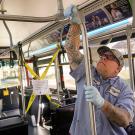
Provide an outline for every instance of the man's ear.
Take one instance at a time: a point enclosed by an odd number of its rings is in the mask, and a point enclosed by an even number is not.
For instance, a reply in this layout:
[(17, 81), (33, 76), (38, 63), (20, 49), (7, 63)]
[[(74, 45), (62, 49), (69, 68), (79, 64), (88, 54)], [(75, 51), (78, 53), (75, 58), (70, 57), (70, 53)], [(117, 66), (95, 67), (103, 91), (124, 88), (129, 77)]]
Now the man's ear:
[(120, 66), (118, 66), (117, 71), (118, 74), (121, 70), (123, 68)]

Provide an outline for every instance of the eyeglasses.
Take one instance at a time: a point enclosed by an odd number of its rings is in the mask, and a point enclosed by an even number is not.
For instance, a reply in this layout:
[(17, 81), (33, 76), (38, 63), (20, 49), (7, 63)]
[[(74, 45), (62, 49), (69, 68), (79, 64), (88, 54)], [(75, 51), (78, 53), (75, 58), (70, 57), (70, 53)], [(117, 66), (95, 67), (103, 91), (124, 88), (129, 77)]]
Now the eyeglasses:
[(114, 61), (118, 63), (119, 66), (120, 64), (117, 58), (113, 55), (109, 53), (102, 53), (104, 54), (100, 55), (101, 60), (103, 58), (105, 58), (109, 60)]

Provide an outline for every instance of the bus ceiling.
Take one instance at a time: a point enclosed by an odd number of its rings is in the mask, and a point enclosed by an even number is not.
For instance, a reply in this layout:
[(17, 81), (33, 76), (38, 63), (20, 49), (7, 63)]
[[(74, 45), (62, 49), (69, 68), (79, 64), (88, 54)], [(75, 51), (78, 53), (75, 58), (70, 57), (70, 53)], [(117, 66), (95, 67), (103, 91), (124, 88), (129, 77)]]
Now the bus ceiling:
[[(16, 46), (19, 41), (22, 43), (24, 52), (27, 52), (29, 46), (29, 51), (33, 52), (38, 49), (42, 49), (51, 45), (59, 41), (61, 29), (64, 24), (63, 39), (64, 40), (66, 35), (68, 31), (69, 26), (68, 21), (64, 21), (58, 22), (57, 19), (53, 19), (59, 14), (57, 13), (63, 13), (60, 7), (64, 8), (64, 9), (68, 7), (72, 3), (78, 6), (78, 8), (83, 16), (84, 17), (87, 30), (90, 41), (94, 40), (99, 37), (99, 38), (103, 37), (107, 40), (104, 36), (105, 35), (107, 36), (115, 31), (116, 35), (117, 35), (116, 31), (121, 31), (121, 33), (124, 29), (126, 34), (126, 25), (132, 25), (132, 19), (134, 27), (134, 12), (135, 0), (91, 0), (87, 1), (83, 0), (78, 1), (74, 0), (63, 1), (61, 0), (56, 0), (52, 2), (48, 0), (46, 1), (42, 0), (33, 2), (32, 0), (28, 1), (16, 0), (12, 0), (12, 2), (6, 0), (0, 1), (1, 7), (1, 11), (0, 20), (5, 21), (9, 27), (13, 40), (13, 45)], [(0, 25), (1, 32), (0, 41), (0, 46), (10, 46), (9, 35), (5, 29), (4, 25)], [(103, 38), (101, 42), (104, 40)]]

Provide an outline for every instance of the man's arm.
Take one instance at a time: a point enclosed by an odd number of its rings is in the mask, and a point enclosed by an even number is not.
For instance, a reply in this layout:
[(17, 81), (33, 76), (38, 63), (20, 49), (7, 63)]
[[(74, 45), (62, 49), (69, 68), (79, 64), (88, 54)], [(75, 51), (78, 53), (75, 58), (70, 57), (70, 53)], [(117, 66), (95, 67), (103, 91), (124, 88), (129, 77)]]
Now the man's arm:
[(119, 126), (123, 127), (127, 127), (131, 121), (131, 117), (129, 113), (129, 112), (124, 109), (117, 107), (113, 105), (107, 101), (105, 101), (103, 107), (102, 105), (102, 110), (109, 120), (115, 123)]
[(131, 121), (131, 117), (129, 112), (125, 109), (123, 109), (119, 107), (117, 107), (112, 104), (104, 99), (100, 94), (97, 88), (93, 86), (84, 86), (85, 91), (85, 95), (86, 101), (91, 102), (98, 108), (100, 108), (106, 116), (111, 122), (115, 123), (119, 126), (123, 127), (127, 127)]
[(69, 61), (69, 63), (71, 67), (72, 70), (75, 70), (82, 61), (83, 60), (83, 56), (80, 52), (79, 50), (80, 44), (80, 28), (79, 24), (71, 24), (69, 31), (67, 35), (67, 40), (65, 45), (65, 49), (67, 53)]

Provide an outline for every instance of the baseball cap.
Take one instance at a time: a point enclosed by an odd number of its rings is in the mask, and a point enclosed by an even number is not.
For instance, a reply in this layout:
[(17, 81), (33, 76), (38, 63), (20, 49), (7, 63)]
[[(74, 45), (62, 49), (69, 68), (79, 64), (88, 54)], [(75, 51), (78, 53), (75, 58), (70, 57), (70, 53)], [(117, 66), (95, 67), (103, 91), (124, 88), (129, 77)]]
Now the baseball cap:
[(110, 49), (110, 48), (106, 46), (101, 46), (103, 47), (99, 47), (97, 50), (98, 54), (101, 55), (102, 55), (107, 52), (111, 52), (116, 58), (118, 61), (120, 66), (123, 67), (124, 65), (124, 60), (123, 56), (118, 50), (114, 49)]

